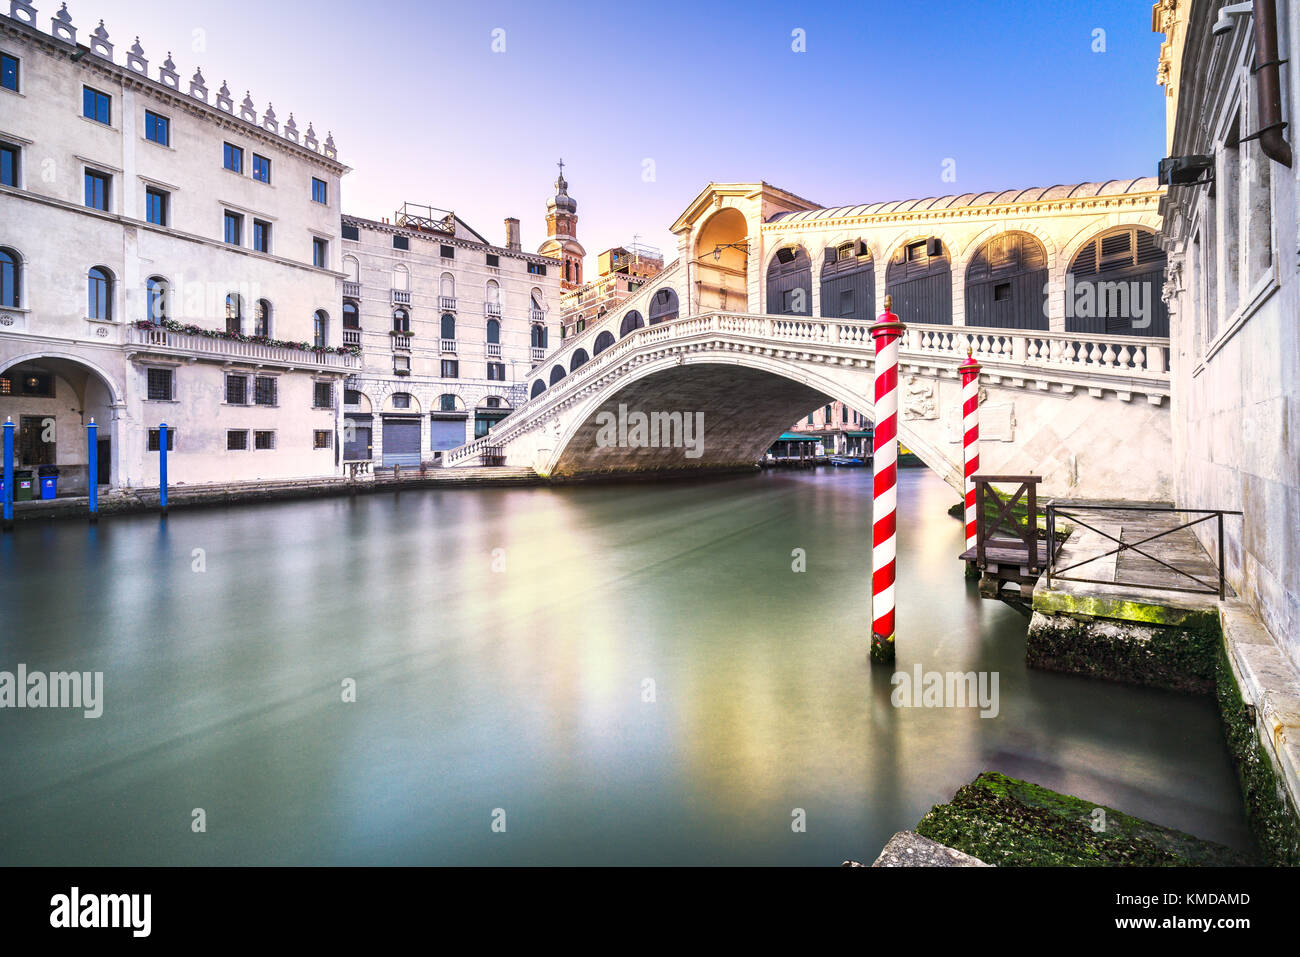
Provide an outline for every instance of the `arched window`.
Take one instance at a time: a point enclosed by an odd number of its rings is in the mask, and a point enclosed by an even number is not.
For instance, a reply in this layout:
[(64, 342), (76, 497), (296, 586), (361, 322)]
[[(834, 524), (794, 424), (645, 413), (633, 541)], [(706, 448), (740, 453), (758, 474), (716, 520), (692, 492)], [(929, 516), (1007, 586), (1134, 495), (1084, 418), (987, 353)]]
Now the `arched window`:
[(328, 344), (328, 314), (323, 310), (317, 310), (314, 316), (314, 345), (318, 348), (325, 348)]
[(500, 305), (500, 288), (498, 283), (494, 280), (488, 280), (486, 287), (486, 301), (490, 304)]
[(360, 329), (358, 304), (350, 300), (345, 300), (343, 306), (343, 311), (342, 315), (343, 327), (347, 329)]
[(544, 325), (534, 323), (531, 327), (531, 344), (533, 348), (540, 348), (545, 349), (547, 346), (547, 331)]
[(452, 273), (446, 272), (440, 276), (439, 294), (445, 300), (442, 304), (443, 308), (454, 308), (455, 288), (455, 278)]
[(579, 348), (574, 353), (571, 359), (570, 368), (570, 372), (575, 371), (590, 359), (585, 349)]
[(546, 390), (547, 385), (544, 380), (540, 379), (533, 382), (530, 392), (530, 398), (536, 397)]
[(530, 314), (529, 318), (533, 321), (544, 321), (544, 311), (541, 304), (542, 297), (539, 290), (534, 289), (530, 295)]
[(393, 332), (404, 334), (410, 334), (410, 324), (409, 313), (404, 308), (398, 308), (393, 311)]
[(242, 334), (243, 303), (240, 295), (231, 293), (226, 298), (226, 332), (235, 335)]
[(345, 256), (343, 259), (343, 269), (347, 281), (354, 283), (359, 283), (359, 263), (357, 259), (351, 256)]
[(490, 344), (500, 344), (500, 322), (495, 319), (489, 319), (487, 323), (487, 342)]
[(399, 291), (407, 291), (409, 288), (409, 272), (406, 266), (399, 264), (393, 268), (392, 283), (393, 281), (393, 289)]
[(18, 309), (21, 305), (20, 272), (20, 262), (17, 252), (7, 248), (0, 248), (0, 305)]
[(613, 345), (615, 341), (613, 334), (606, 329), (598, 335), (593, 346), (593, 355), (598, 355), (606, 349)]
[(146, 290), (147, 319), (156, 323), (167, 319), (167, 304), (168, 282), (161, 277), (153, 276), (147, 281)]
[(652, 297), (649, 312), (649, 324), (653, 325), (664, 322), (676, 320), (678, 316), (678, 298), (676, 292), (670, 288), (657, 290)]
[(441, 338), (445, 340), (455, 340), (456, 336), (456, 321), (454, 316), (450, 314), (444, 314), (441, 318)]
[(106, 267), (97, 266), (90, 269), (88, 275), (88, 308), (87, 317), (92, 319), (109, 320), (113, 319), (113, 284), (112, 275)]
[(271, 303), (265, 299), (260, 299), (255, 303), (253, 335), (270, 338), (271, 333), (271, 326), (272, 310)]
[(645, 324), (641, 315), (637, 310), (632, 310), (625, 314), (620, 325), (620, 338), (625, 337), (635, 330), (644, 326)]
[(549, 376), (549, 381), (550, 385), (554, 385), (565, 377), (566, 371), (562, 365), (557, 364), (552, 369)]

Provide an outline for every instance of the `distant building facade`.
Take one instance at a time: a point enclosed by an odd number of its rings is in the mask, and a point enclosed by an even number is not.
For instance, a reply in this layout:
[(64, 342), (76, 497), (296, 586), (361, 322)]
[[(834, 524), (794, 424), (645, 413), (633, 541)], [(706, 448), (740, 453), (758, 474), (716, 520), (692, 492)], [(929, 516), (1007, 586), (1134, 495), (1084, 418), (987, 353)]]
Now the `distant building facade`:
[[(1300, 91), (1300, 16), (1294, 3), (1258, 3), (1234, 15), (1209, 0), (1162, 0), (1153, 7), (1153, 27), (1165, 35), (1157, 75), (1167, 94), (1168, 154), (1207, 164), (1194, 184), (1172, 185), (1164, 204), (1164, 242), (1170, 256), (1164, 290), (1171, 314), (1175, 497), (1184, 507), (1241, 509), (1245, 515), (1225, 523), (1225, 570), (1230, 585), (1250, 603), (1294, 664), (1300, 665), (1300, 376), (1300, 175), (1295, 162), (1296, 98)], [(1217, 549), (1212, 528), (1201, 527), (1206, 547)]]
[[(225, 81), (212, 90), (199, 70), (185, 81), (170, 57), (153, 67), (137, 40), (122, 57), (102, 23), (87, 36), (62, 8), (42, 30), (33, 4), (15, 0), (0, 21), (0, 418), (14, 421), (19, 467), (58, 467), (61, 490), (157, 485), (161, 422), (170, 426), (169, 478), (176, 483), (288, 478), (337, 474), (340, 386), (360, 361), (342, 342), (339, 201), (343, 165), (330, 135), (322, 143), (313, 127), (233, 99)], [(90, 475), (87, 423), (98, 426), (96, 474)]]
[(658, 249), (633, 243), (628, 246), (613, 247), (598, 254), (598, 274), (596, 278), (578, 288), (565, 293), (560, 301), (564, 336), (583, 331), (613, 310), (624, 300), (638, 291), (649, 280), (664, 269), (663, 255)]
[(819, 438), (825, 453), (855, 456), (866, 456), (872, 454), (873, 425), (862, 413), (837, 400), (819, 407), (794, 424), (788, 432), (812, 436)]
[(361, 369), (347, 381), (343, 396), (344, 462), (368, 461), (381, 466), (409, 466), (436, 461), (441, 453), (483, 434), (526, 398), (524, 381), (558, 338), (562, 261), (521, 250), (518, 219), (507, 219), (504, 245), (492, 244), (452, 212), (405, 203), (392, 219), (376, 221), (345, 214), (342, 223), (342, 336), (361, 350)]

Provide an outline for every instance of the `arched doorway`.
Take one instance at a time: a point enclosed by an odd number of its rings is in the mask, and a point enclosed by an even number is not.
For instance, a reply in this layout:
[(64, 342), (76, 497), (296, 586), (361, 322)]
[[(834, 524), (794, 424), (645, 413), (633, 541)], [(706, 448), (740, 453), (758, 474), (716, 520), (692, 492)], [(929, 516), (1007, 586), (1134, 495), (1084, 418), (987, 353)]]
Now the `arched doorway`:
[(951, 286), (951, 265), (948, 251), (940, 239), (929, 237), (906, 242), (894, 252), (886, 269), (886, 294), (892, 297), (893, 312), (905, 323), (952, 325)]
[(967, 269), (965, 295), (965, 321), (968, 326), (1038, 330), (1048, 330), (1047, 296), (1048, 270), (1047, 254), (1041, 242), (1030, 233), (1014, 231), (994, 236), (978, 248)]
[(820, 310), (823, 317), (871, 322), (875, 317), (875, 264), (869, 248), (863, 240), (856, 240), (826, 247), (821, 275), (820, 292)]
[(767, 299), (767, 313), (775, 315), (812, 315), (811, 259), (801, 245), (778, 249), (768, 266), (766, 283)]
[[(114, 486), (120, 482), (115, 460), (119, 453), (115, 411), (122, 406), (120, 391), (104, 372), (80, 360), (62, 356), (25, 356), (12, 359), (0, 372), (0, 422), (10, 416), (15, 424), (14, 469), (57, 469), (58, 495), (85, 495), (92, 480), (99, 486)], [(92, 419), (97, 424), (95, 474), (91, 476), (87, 426)], [(38, 474), (33, 474), (33, 493), (39, 495)]]
[(747, 224), (743, 213), (733, 206), (715, 212), (701, 227), (696, 243), (696, 287), (701, 311), (714, 310), (741, 312), (747, 311), (747, 280), (748, 258)]
[(1073, 258), (1066, 280), (1065, 301), (1065, 319), (1067, 332), (1165, 337), (1169, 335), (1168, 309), (1161, 296), (1166, 258), (1152, 230), (1131, 226), (1103, 232), (1086, 243)]

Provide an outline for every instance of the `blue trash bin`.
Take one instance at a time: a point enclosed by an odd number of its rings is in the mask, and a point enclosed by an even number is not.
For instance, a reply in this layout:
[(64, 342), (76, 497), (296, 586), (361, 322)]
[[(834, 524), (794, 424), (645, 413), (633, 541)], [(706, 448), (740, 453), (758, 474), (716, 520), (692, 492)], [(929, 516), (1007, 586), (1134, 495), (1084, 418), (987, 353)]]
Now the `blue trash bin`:
[(57, 494), (58, 468), (51, 466), (43, 466), (38, 468), (38, 474), (40, 486), (40, 498), (44, 500), (55, 499)]

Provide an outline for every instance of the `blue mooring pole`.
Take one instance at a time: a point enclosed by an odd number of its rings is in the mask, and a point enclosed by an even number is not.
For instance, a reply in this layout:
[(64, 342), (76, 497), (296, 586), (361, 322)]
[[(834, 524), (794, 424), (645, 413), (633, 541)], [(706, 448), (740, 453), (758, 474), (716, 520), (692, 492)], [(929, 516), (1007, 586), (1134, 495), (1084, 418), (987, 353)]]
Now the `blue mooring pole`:
[(7, 416), (4, 424), (3, 455), (3, 524), (6, 531), (12, 527), (13, 520), (14, 476), (14, 427), (11, 418)]
[(91, 522), (97, 521), (97, 477), (98, 471), (97, 456), (97, 427), (92, 416), (87, 426), (88, 476), (89, 518)]
[(162, 514), (166, 516), (167, 508), (167, 462), (168, 428), (165, 423), (161, 423), (159, 431), (160, 459), (160, 506)]

